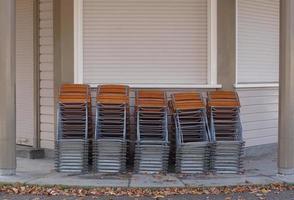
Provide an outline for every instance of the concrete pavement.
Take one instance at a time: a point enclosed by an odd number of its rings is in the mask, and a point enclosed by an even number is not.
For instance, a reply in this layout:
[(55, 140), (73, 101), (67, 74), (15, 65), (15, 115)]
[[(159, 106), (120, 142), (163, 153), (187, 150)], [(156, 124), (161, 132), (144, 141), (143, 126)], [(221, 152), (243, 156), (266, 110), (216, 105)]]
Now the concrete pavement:
[(17, 159), (18, 168), (17, 169), (17, 175), (10, 177), (0, 177), (0, 182), (5, 183), (19, 183), (45, 185), (61, 185), (72, 186), (95, 187), (153, 187), (157, 188), (164, 187), (184, 187), (215, 186), (228, 186), (254, 184), (287, 183), (294, 183), (294, 177), (288, 176), (277, 176), (277, 168), (276, 166), (277, 156), (274, 152), (273, 154), (266, 154), (253, 157), (247, 157), (245, 160), (245, 173), (241, 175), (179, 175), (175, 174), (161, 175), (151, 175), (125, 174), (121, 175), (99, 174), (91, 174), (77, 175), (57, 173), (54, 170), (54, 161), (50, 159), (33, 160), (21, 158)]

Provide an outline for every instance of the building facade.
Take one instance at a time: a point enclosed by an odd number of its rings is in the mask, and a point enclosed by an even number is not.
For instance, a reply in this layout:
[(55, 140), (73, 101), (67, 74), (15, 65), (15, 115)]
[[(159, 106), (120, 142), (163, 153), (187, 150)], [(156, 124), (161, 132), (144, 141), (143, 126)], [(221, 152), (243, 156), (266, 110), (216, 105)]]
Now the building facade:
[(17, 143), (37, 147), (53, 149), (56, 126), (56, 103), (59, 85), (66, 82), (86, 83), (92, 85), (94, 90), (96, 85), (106, 83), (116, 83), (129, 84), (133, 90), (137, 88), (158, 88), (166, 90), (168, 93), (180, 90), (195, 90), (202, 91), (222, 89), (234, 89), (238, 91), (242, 105), (241, 116), (245, 141), (247, 146), (278, 143), (279, 58), (280, 0), (159, 0), (105, 0), (16, 0), (16, 80), (16, 95)]

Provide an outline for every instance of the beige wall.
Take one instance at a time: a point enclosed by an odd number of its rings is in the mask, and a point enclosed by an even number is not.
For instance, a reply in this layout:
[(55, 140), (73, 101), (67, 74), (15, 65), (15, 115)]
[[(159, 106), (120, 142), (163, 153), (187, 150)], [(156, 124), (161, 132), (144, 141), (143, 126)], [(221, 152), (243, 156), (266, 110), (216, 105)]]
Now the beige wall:
[(74, 9), (73, 0), (63, 0), (61, 1), (60, 2), (60, 53), (61, 74), (61, 81), (64, 82), (73, 82), (74, 80), (74, 21)]
[(233, 89), (233, 85), (235, 82), (235, 71), (236, 53), (235, 48), (236, 50), (236, 34), (235, 27), (236, 29), (235, 12), (235, 7), (236, 5), (235, 0), (218, 0), (218, 29), (217, 27), (218, 33), (218, 58), (217, 56), (218, 62), (218, 83), (223, 85), (223, 89)]
[(16, 0), (16, 136), (17, 136), (16, 140), (18, 144), (29, 145), (34, 145), (35, 127), (35, 109), (34, 86), (36, 84), (35, 75), (34, 36), (35, 29), (34, 24), (34, 0)]

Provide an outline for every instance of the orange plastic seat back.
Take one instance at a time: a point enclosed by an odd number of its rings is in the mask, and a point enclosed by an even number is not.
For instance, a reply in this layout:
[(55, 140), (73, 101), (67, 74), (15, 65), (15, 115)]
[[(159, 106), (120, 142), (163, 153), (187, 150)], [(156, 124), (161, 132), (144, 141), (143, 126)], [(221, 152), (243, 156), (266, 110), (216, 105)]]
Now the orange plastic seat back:
[(98, 85), (97, 91), (97, 95), (106, 94), (111, 94), (116, 95), (114, 94), (120, 95), (129, 96), (129, 87), (125, 85), (100, 85), (99, 87)]
[(194, 100), (192, 101), (197, 100), (202, 101), (202, 99), (200, 93), (194, 92), (187, 92), (183, 93), (176, 93), (172, 95), (174, 101), (185, 101)]
[(101, 85), (97, 87), (97, 94), (96, 99), (97, 103), (104, 104), (129, 104), (129, 87), (125, 85)]
[(118, 95), (104, 94), (100, 94), (102, 95), (97, 96), (97, 103), (106, 104), (129, 104), (129, 100), (128, 96)]
[(138, 90), (136, 94), (136, 106), (139, 107), (155, 107), (159, 108), (162, 107), (166, 107), (167, 105), (165, 92), (158, 90)]
[(202, 99), (202, 97), (200, 93), (196, 92), (184, 92), (182, 93), (176, 93), (172, 95), (172, 99), (170, 104), (174, 112), (177, 110), (193, 110), (204, 109), (205, 107), (205, 105)]
[(62, 103), (82, 103), (91, 102), (90, 89), (89, 85), (83, 84), (71, 84), (67, 83), (62, 85), (61, 85), (59, 93), (59, 102)]
[(240, 103), (239, 98), (237, 92), (233, 91), (213, 91), (208, 93), (208, 106), (211, 107), (240, 107)]

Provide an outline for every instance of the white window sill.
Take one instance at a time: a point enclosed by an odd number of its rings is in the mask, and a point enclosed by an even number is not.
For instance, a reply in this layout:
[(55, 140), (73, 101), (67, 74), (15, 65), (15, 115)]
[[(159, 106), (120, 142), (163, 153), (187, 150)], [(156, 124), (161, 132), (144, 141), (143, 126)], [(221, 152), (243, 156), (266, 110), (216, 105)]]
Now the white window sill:
[(275, 88), (279, 87), (279, 84), (277, 83), (266, 83), (262, 84), (262, 83), (260, 84), (234, 84), (234, 88), (238, 89), (243, 88)]
[[(130, 88), (134, 88), (134, 89), (138, 88), (147, 89), (158, 89), (162, 88), (167, 89), (218, 89), (222, 88), (222, 85), (218, 84), (214, 85), (202, 85), (184, 84), (148, 84), (127, 84)], [(95, 88), (99, 84), (91, 84), (90, 86)]]

